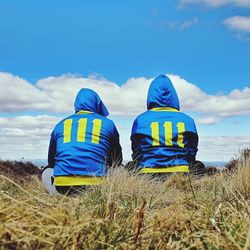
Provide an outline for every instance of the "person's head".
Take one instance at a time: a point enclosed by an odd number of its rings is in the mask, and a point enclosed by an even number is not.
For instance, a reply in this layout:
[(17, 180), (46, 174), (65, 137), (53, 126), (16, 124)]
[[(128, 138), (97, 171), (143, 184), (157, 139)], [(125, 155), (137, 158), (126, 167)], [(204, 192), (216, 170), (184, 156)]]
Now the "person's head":
[(180, 106), (178, 97), (175, 89), (171, 81), (168, 77), (163, 74), (161, 74), (154, 79), (151, 84), (148, 91), (147, 104), (147, 108), (148, 110), (153, 108), (164, 107), (171, 107), (180, 110)]
[(82, 110), (89, 111), (99, 114), (106, 117), (107, 115), (108, 117), (109, 113), (107, 109), (99, 96), (96, 92), (90, 89), (84, 88), (82, 88), (78, 93), (76, 97), (74, 105), (76, 113)]

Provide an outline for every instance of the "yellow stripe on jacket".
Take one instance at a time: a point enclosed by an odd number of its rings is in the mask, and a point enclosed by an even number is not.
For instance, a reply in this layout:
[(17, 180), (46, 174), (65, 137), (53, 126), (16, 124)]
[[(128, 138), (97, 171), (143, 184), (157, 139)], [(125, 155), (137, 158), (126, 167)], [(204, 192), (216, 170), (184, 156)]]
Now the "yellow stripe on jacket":
[(182, 172), (189, 173), (189, 166), (185, 165), (179, 165), (181, 166), (167, 167), (161, 168), (157, 167), (151, 168), (144, 168), (140, 170), (140, 173), (175, 173)]
[(150, 109), (150, 111), (165, 111), (176, 112), (180, 112), (178, 109), (170, 107), (158, 107)]
[(105, 180), (106, 177), (84, 176), (56, 176), (54, 182), (55, 186), (89, 186), (102, 184)]

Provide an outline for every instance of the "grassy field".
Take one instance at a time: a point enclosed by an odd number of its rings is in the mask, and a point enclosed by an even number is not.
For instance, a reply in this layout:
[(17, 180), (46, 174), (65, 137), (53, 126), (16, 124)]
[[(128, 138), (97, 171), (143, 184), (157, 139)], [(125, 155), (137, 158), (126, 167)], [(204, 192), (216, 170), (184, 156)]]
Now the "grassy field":
[[(104, 185), (96, 187), (77, 197), (66, 197), (61, 195), (54, 197), (48, 195), (44, 191), (36, 171), (30, 170), (24, 173), (25, 165), (18, 170), (19, 163), (0, 163), (0, 249), (246, 249), (250, 249), (250, 160), (249, 155), (240, 155), (238, 162), (234, 162), (237, 168), (233, 173), (226, 172), (200, 178), (180, 175), (173, 175), (164, 183), (156, 182), (145, 177), (134, 174), (130, 174), (122, 168), (115, 169)], [(7, 165), (16, 167), (15, 171), (7, 171)]]

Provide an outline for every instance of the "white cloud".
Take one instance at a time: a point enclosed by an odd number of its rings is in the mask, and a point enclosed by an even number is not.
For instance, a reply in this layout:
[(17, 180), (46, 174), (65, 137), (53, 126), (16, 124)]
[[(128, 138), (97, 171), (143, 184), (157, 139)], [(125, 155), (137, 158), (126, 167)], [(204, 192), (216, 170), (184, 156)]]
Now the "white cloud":
[(148, 20), (148, 24), (149, 26), (159, 30), (172, 30), (170, 29), (184, 30), (189, 29), (194, 26), (199, 24), (199, 19), (196, 17), (193, 18), (185, 20), (173, 20), (164, 18), (161, 20)]
[(228, 161), (235, 156), (239, 154), (240, 150), (244, 148), (249, 147), (250, 143), (250, 136), (212, 136), (202, 137), (201, 135), (199, 142), (199, 151), (197, 155), (197, 159), (200, 159), (204, 161)]
[[(98, 92), (115, 120), (121, 136), (124, 154), (124, 159), (130, 159), (130, 143), (129, 138), (132, 124), (134, 117), (146, 109), (146, 103), (147, 91), (152, 78), (131, 78), (121, 86), (102, 78), (101, 79), (91, 76), (87, 78), (73, 75), (64, 75), (57, 77), (50, 77), (42, 79), (33, 85), (24, 79), (5, 73), (0, 73), (0, 112), (6, 112), (10, 116), (11, 112), (28, 111), (38, 111), (44, 114), (69, 114), (74, 112), (73, 107), (75, 95), (80, 88), (85, 87), (92, 88)], [(5, 117), (0, 117), (0, 157), (16, 159), (26, 158), (46, 158), (50, 134), (54, 126), (62, 117), (43, 115), (25, 115), (27, 116)], [(196, 113), (197, 118), (197, 123), (208, 125), (214, 124), (219, 122), (225, 117), (250, 114), (250, 88), (246, 86), (243, 90), (236, 89), (232, 90), (228, 95), (210, 95), (195, 85), (176, 75), (169, 75), (177, 90), (181, 103), (182, 110)], [(237, 153), (240, 147), (250, 145), (250, 136), (214, 137), (200, 137), (199, 159), (210, 161), (229, 160), (233, 154)]]
[(149, 27), (159, 30), (163, 31), (168, 30), (186, 30), (191, 28), (194, 26), (198, 25), (200, 21), (199, 18), (195, 17), (186, 19), (179, 19), (181, 18), (175, 19), (171, 19), (169, 18), (169, 14), (168, 12), (158, 8), (153, 8), (149, 14), (149, 18), (146, 21)]
[[(39, 116), (28, 116), (6, 117), (0, 117), (0, 157), (10, 159), (46, 159), (47, 155), (49, 141), (51, 132), (58, 121), (62, 119), (62, 117), (49, 116), (45, 115)], [(207, 161), (227, 161), (237, 154), (241, 148), (246, 147), (250, 145), (250, 136), (205, 136), (207, 137), (200, 136), (199, 145), (199, 151), (196, 159)], [(133, 118), (119, 119), (121, 118), (114, 118), (115, 122), (117, 125), (121, 138), (121, 143), (123, 148), (124, 160), (129, 160), (131, 155), (129, 135), (130, 135)]]
[(7, 73), (0, 73), (0, 112), (3, 111), (10, 112), (14, 112), (31, 109), (39, 110), (43, 110), (46, 108), (48, 99), (46, 93), (40, 91), (37, 87), (33, 85), (21, 78)]
[(220, 118), (212, 116), (208, 116), (206, 117), (202, 117), (197, 120), (197, 123), (203, 125), (212, 125), (220, 122)]
[(209, 95), (203, 91), (194, 84), (190, 83), (183, 79), (178, 76), (170, 75), (170, 77), (174, 84), (176, 88), (179, 95), (182, 106), (184, 110), (201, 112), (205, 116), (213, 114), (212, 115), (219, 118), (240, 115), (250, 114), (250, 88), (246, 87), (242, 90), (235, 89), (230, 92), (229, 95)]
[[(146, 105), (147, 90), (152, 79), (148, 79), (143, 77), (137, 78), (131, 78), (124, 84), (120, 86), (105, 79), (96, 79), (92, 77), (87, 78), (71, 75), (64, 75), (57, 77), (50, 77), (40, 80), (34, 85), (18, 77), (5, 73), (0, 73), (0, 112), (12, 112), (25, 111), (29, 110), (53, 113), (69, 114), (74, 112), (73, 104), (76, 93), (81, 88), (85, 87), (93, 89), (98, 92), (112, 115), (125, 116), (134, 116), (141, 112), (145, 111)], [(250, 88), (246, 86), (243, 90), (236, 89), (232, 90), (228, 95), (209, 95), (194, 84), (188, 82), (184, 79), (176, 75), (169, 75), (177, 90), (181, 102), (181, 106), (184, 111), (200, 112), (202, 118), (201, 123), (207, 123), (218, 122), (220, 118), (241, 115), (245, 115), (250, 114)], [(213, 119), (208, 117), (214, 117)]]
[(21, 158), (30, 159), (46, 159), (47, 155), (48, 146), (51, 132), (56, 124), (61, 118), (52, 116), (43, 115), (39, 116), (28, 116), (6, 117), (0, 117), (0, 157), (11, 159), (23, 159)]
[(194, 18), (193, 18), (189, 20), (182, 21), (180, 24), (180, 28), (183, 29), (187, 29), (192, 27), (193, 26), (197, 25), (199, 23), (199, 19), (196, 17)]
[(196, 5), (204, 5), (210, 7), (219, 7), (228, 5), (232, 6), (243, 7), (247, 8), (250, 7), (250, 1), (248, 0), (180, 0), (179, 2), (181, 6)]
[(230, 17), (224, 20), (224, 24), (229, 28), (235, 31), (244, 32), (250, 32), (250, 16), (233, 16), (235, 17)]

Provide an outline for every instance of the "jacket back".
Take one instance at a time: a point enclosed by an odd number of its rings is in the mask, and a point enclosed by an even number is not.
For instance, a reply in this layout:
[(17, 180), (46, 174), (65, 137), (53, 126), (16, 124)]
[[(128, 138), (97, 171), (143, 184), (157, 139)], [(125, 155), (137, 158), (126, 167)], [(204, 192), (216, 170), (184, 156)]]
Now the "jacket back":
[[(121, 148), (119, 142), (119, 135), (113, 121), (105, 117), (108, 113), (102, 102), (99, 102), (99, 97), (90, 91), (84, 91), (84, 96), (78, 95), (75, 102), (76, 113), (64, 119), (58, 123), (52, 133), (51, 137), (48, 161), (49, 161), (49, 165), (54, 167), (54, 176), (105, 176), (107, 173), (107, 165), (112, 165), (112, 158), (119, 157), (119, 161), (122, 161)], [(98, 99), (96, 103), (95, 97)]]
[(185, 114), (179, 111), (179, 102), (177, 94), (169, 78), (163, 75), (160, 75), (151, 83), (148, 94), (147, 105), (148, 110), (137, 117), (134, 122), (131, 137), (133, 154), (132, 155), (133, 160), (139, 161), (141, 168), (162, 167), (189, 165), (190, 162), (194, 161), (197, 151), (198, 137), (195, 124), (192, 118)]

